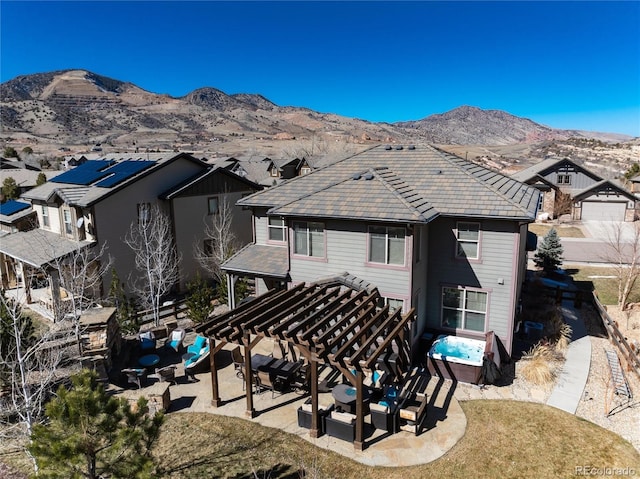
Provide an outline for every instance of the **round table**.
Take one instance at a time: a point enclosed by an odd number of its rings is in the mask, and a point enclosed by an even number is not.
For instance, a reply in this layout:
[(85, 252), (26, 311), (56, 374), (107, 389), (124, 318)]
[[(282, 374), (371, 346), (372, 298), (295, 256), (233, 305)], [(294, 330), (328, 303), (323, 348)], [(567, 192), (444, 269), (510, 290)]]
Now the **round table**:
[[(337, 384), (332, 390), (332, 395), (335, 399), (336, 407), (341, 407), (343, 411), (354, 413), (356, 406), (356, 396), (357, 392), (356, 388), (347, 384)], [(365, 411), (367, 411), (371, 393), (371, 389), (363, 388), (363, 403)]]
[(138, 363), (142, 366), (146, 368), (152, 367), (157, 365), (160, 361), (160, 359), (159, 355), (155, 354), (148, 354), (150, 355), (146, 355), (139, 358)]

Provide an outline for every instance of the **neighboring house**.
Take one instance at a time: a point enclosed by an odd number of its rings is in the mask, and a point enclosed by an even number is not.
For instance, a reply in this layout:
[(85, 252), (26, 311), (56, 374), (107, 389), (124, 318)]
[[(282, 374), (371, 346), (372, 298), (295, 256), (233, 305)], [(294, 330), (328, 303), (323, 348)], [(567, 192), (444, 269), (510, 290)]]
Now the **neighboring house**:
[(14, 168), (12, 169), (4, 169), (0, 170), (0, 186), (8, 178), (13, 178), (16, 182), (18, 189), (18, 196), (20, 196), (29, 190), (37, 186), (37, 182), (38, 176), (42, 173), (44, 173), (48, 181), (63, 172), (59, 171), (55, 171), (49, 170), (41, 171), (30, 169)]
[[(34, 241), (44, 239), (51, 244), (59, 242), (83, 245), (91, 244), (98, 249), (105, 245), (120, 279), (127, 285), (129, 277), (136, 277), (133, 252), (124, 242), (131, 225), (140, 219), (154, 205), (158, 205), (171, 217), (179, 251), (183, 259), (180, 265), (180, 276), (186, 280), (193, 277), (197, 268), (191, 260), (197, 228), (204, 229), (204, 222), (214, 196), (220, 200), (229, 193), (231, 200), (239, 199), (240, 189), (234, 183), (234, 175), (229, 172), (223, 175), (212, 172), (210, 166), (189, 154), (180, 153), (167, 156), (146, 154), (136, 157), (119, 156), (117, 160), (111, 159), (89, 160), (23, 195), (23, 199), (30, 201), (37, 215), (39, 229), (20, 236), (8, 235), (3, 237), (0, 247), (0, 261), (11, 261), (37, 268), (43, 267), (23, 248), (33, 235)], [(111, 271), (103, 277), (102, 295), (107, 294), (111, 280)], [(243, 186), (245, 195), (256, 190), (246, 181), (236, 178)], [(188, 230), (192, 237), (176, 228), (187, 223), (193, 224)], [(250, 231), (251, 223), (247, 215), (244, 228)], [(240, 224), (244, 218), (240, 214), (237, 219)], [(184, 286), (182, 281), (176, 288)]]
[(197, 245), (206, 253), (212, 250), (211, 243), (216, 240), (206, 234), (207, 228), (211, 229), (213, 223), (219, 215), (224, 214), (225, 203), (229, 206), (232, 217), (231, 232), (235, 238), (238, 248), (252, 242), (251, 214), (249, 210), (236, 205), (237, 201), (261, 189), (260, 186), (223, 168), (213, 167), (199, 173), (161, 194), (159, 198), (169, 201), (177, 249), (182, 253), (181, 268), (184, 272), (180, 280), (180, 290), (185, 291), (188, 283), (198, 270), (203, 278), (209, 276), (202, 268), (194, 254), (194, 249)]
[(623, 187), (610, 181), (605, 180), (587, 169), (565, 158), (566, 159), (548, 159), (516, 173), (512, 177), (537, 189), (542, 193), (538, 214), (554, 218), (564, 214), (571, 214), (572, 219), (577, 220), (624, 221), (634, 221), (636, 217), (636, 203), (634, 195)]
[(4, 233), (10, 233), (20, 231), (26, 231), (34, 228), (37, 224), (37, 219), (36, 214), (30, 203), (14, 200), (10, 200), (0, 204), (0, 231)]
[(390, 308), (415, 309), (417, 316), (412, 338), (414, 343), (426, 329), (482, 339), (485, 332), (495, 331), (510, 353), (516, 311), (526, 270), (527, 225), (535, 220), (539, 194), (534, 188), (431, 146), (401, 147), (379, 146), (255, 194), (239, 201), (239, 205), (251, 208), (253, 215), (254, 241), (224, 264), (230, 283), (240, 276), (256, 277), (257, 293), (334, 276), (377, 288)]
[[(272, 186), (280, 183), (284, 180), (290, 179), (310, 173), (313, 169), (310, 162), (305, 159), (296, 158), (292, 160), (282, 159), (273, 160), (269, 157), (260, 160), (228, 158), (222, 161), (230, 162), (225, 165), (226, 168), (240, 176), (247, 178), (254, 182), (263, 186)], [(216, 160), (217, 165), (220, 160)]]

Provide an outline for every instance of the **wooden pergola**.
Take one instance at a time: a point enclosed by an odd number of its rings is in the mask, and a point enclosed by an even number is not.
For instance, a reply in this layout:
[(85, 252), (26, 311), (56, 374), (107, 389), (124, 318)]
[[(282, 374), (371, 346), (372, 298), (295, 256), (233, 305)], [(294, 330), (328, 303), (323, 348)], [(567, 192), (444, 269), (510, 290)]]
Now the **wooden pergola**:
[[(377, 362), (391, 352), (397, 355), (396, 381), (400, 380), (408, 370), (411, 362), (410, 341), (410, 330), (414, 315), (413, 309), (403, 316), (400, 310), (390, 313), (388, 306), (380, 307), (381, 297), (376, 288), (372, 291), (360, 291), (334, 283), (322, 284), (317, 283), (309, 285), (301, 284), (287, 290), (272, 290), (259, 297), (224, 314), (210, 319), (197, 327), (196, 331), (209, 337), (212, 387), (212, 405), (217, 408), (221, 403), (215, 354), (229, 342), (244, 347), (245, 372), (251, 371), (251, 350), (265, 337), (287, 342), (295, 346), (310, 366), (310, 393), (312, 409), (311, 437), (317, 437), (319, 429), (318, 401), (319, 383), (319, 365), (328, 365), (340, 371), (356, 390), (356, 418), (354, 448), (362, 450), (364, 443), (364, 428), (363, 381), (366, 374), (370, 374), (376, 367)], [(245, 374), (246, 388), (246, 417), (255, 417), (251, 374)]]

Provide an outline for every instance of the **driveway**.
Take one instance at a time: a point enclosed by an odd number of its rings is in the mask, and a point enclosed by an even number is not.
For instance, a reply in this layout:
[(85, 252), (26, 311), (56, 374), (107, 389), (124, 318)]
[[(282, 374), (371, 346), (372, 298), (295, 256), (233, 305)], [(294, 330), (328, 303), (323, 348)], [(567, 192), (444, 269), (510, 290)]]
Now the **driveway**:
[(621, 239), (623, 243), (633, 243), (637, 234), (636, 230), (640, 225), (638, 222), (624, 222), (602, 221), (583, 221), (581, 225), (583, 232), (593, 240), (610, 243), (612, 239), (617, 237), (619, 231)]

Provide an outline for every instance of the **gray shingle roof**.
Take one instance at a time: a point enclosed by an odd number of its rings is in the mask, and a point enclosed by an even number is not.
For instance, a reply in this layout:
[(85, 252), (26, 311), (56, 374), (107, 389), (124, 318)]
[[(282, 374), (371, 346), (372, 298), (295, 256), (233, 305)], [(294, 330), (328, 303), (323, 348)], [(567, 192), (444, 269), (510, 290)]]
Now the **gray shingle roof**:
[(245, 273), (249, 272), (254, 275), (275, 277), (285, 279), (288, 275), (288, 252), (286, 247), (267, 246), (263, 245), (249, 244), (243, 248), (228, 260), (224, 263), (223, 270), (231, 272)]
[(0, 252), (31, 265), (40, 268), (45, 266), (56, 259), (65, 256), (70, 253), (92, 244), (91, 242), (83, 241), (80, 242), (65, 238), (56, 233), (40, 229), (36, 229), (28, 231), (12, 233), (2, 237), (0, 244)]
[[(270, 213), (286, 216), (316, 216), (393, 221), (427, 222), (438, 215), (469, 216), (534, 220), (539, 192), (511, 178), (428, 145), (408, 149), (388, 149), (383, 146), (375, 147), (277, 186), (252, 195), (240, 201), (242, 205), (271, 207)], [(368, 174), (372, 175), (370, 180), (366, 179)]]

